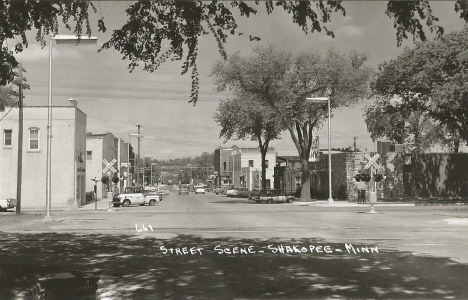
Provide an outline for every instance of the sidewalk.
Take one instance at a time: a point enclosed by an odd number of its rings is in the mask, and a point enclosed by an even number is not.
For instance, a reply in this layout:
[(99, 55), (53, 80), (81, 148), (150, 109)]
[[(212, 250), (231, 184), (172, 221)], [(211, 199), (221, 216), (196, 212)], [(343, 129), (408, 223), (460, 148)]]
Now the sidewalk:
[[(300, 202), (301, 201), (294, 202), (295, 205), (304, 206), (313, 206), (336, 207), (370, 207), (370, 203), (368, 202), (364, 204), (359, 204), (355, 202), (341, 201), (335, 201), (330, 205), (327, 200), (318, 200), (320, 201)], [(377, 202), (373, 205), (377, 206), (404, 207), (412, 207), (417, 205), (414, 203), (392, 202), (393, 203), (387, 202)]]
[[(97, 201), (97, 210), (100, 211), (107, 210), (109, 209), (109, 201), (106, 199), (102, 199)], [(92, 211), (96, 210), (96, 201), (94, 201), (81, 206), (80, 206), (78, 210), (81, 210)], [(71, 208), (67, 209), (65, 210), (74, 210)], [(112, 204), (110, 207), (113, 207)]]

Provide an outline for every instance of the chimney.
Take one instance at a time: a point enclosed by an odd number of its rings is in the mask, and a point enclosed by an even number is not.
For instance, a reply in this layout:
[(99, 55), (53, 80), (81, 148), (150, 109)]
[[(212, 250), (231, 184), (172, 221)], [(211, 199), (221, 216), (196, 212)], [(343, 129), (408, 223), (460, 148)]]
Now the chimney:
[(69, 101), (70, 102), (72, 106), (77, 107), (78, 102), (72, 98), (70, 98)]

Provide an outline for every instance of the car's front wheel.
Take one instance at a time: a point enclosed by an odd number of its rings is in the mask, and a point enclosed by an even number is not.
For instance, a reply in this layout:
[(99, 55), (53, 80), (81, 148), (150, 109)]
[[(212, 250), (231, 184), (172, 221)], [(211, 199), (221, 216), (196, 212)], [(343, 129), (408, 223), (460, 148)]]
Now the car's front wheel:
[(123, 207), (127, 207), (130, 206), (130, 201), (127, 199), (123, 201), (122, 205)]
[(291, 198), (290, 198), (285, 201), (288, 203), (293, 203), (294, 200)]
[(273, 203), (272, 199), (268, 199), (267, 202), (268, 204), (272, 204)]
[(150, 206), (154, 206), (156, 203), (157, 202), (153, 199), (154, 200), (150, 200), (149, 203)]

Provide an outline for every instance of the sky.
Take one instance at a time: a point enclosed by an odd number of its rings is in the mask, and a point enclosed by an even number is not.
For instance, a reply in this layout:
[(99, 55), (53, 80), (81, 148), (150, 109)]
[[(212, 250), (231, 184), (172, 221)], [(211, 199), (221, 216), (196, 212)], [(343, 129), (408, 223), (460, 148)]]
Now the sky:
[[(109, 38), (113, 30), (121, 27), (127, 19), (125, 9), (133, 3), (129, 1), (97, 1), (98, 12), (91, 15), (93, 35), (98, 37), (97, 45), (53, 45), (53, 105), (68, 105), (70, 97), (78, 101), (78, 106), (87, 116), (87, 131), (94, 133), (110, 132), (118, 137), (137, 145), (135, 138), (128, 135), (137, 133), (137, 123), (142, 125), (141, 155), (150, 155), (159, 160), (197, 156), (204, 152), (211, 152), (219, 146), (229, 147), (233, 144), (244, 147), (258, 147), (257, 142), (232, 140), (225, 142), (219, 135), (220, 129), (213, 117), (220, 101), (228, 97), (229, 93), (217, 93), (209, 75), (213, 65), (220, 57), (215, 39), (209, 35), (201, 38), (197, 63), (200, 79), (199, 102), (194, 106), (188, 103), (191, 89), (191, 74), (180, 75), (182, 62), (166, 62), (153, 74), (137, 68), (131, 74), (127, 68), (129, 62), (122, 59), (120, 53), (113, 49), (96, 52)], [(323, 33), (305, 33), (293, 22), (291, 16), (278, 9), (268, 16), (261, 7), (258, 14), (249, 18), (236, 17), (240, 31), (261, 37), (261, 42), (250, 42), (247, 36), (229, 37), (225, 46), (228, 55), (238, 51), (247, 56), (255, 46), (273, 45), (283, 50), (295, 53), (301, 51), (326, 51), (332, 47), (344, 53), (354, 50), (369, 54), (368, 66), (376, 69), (379, 63), (395, 58), (402, 52), (405, 46), (412, 47), (412, 39), (405, 41), (402, 46), (397, 47), (393, 21), (385, 15), (386, 1), (345, 1), (346, 18), (339, 13), (333, 13), (331, 23), (326, 26), (335, 32), (335, 38), (328, 37)], [(43, 49), (34, 40), (35, 32), (29, 32), (28, 36), (30, 45), (17, 58), (27, 71), (26, 77), (32, 89), (25, 91), (25, 105), (48, 105), (48, 77), (49, 51), (48, 46)], [(353, 145), (353, 137), (357, 136), (357, 147), (363, 150), (374, 151), (374, 145), (367, 130), (363, 115), (363, 109), (371, 100), (365, 99), (362, 103), (335, 111), (331, 123), (332, 147), (345, 148)], [(446, 32), (462, 29), (464, 23), (454, 11), (454, 1), (430, 2), (434, 13), (439, 19)], [(279, 155), (298, 155), (288, 131), (279, 139), (269, 144), (275, 148)], [(320, 148), (328, 148), (327, 129), (325, 125), (315, 133), (320, 139)], [(108, 30), (105, 34), (97, 32), (97, 20), (103, 15)], [(62, 26), (59, 34), (73, 34)]]

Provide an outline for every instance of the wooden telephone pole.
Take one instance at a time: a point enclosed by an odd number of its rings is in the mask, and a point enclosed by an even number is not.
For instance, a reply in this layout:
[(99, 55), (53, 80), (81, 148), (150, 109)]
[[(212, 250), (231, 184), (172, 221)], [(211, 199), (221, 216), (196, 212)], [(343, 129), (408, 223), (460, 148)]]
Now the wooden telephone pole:
[(28, 89), (31, 87), (26, 83), (26, 79), (23, 76), (23, 72), (27, 72), (23, 68), (20, 62), (18, 69), (18, 78), (12, 80), (13, 84), (17, 85), (19, 89), (18, 94), (19, 119), (18, 140), (18, 152), (17, 175), (17, 194), (16, 198), (17, 202), (16, 207), (16, 214), (21, 214), (22, 178), (22, 164), (23, 142), (23, 89)]

